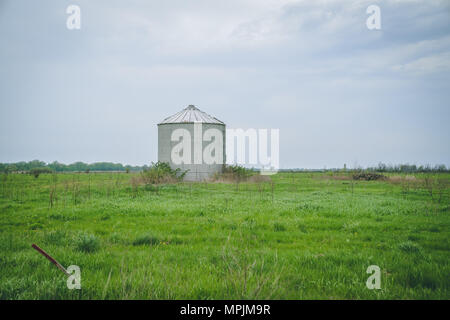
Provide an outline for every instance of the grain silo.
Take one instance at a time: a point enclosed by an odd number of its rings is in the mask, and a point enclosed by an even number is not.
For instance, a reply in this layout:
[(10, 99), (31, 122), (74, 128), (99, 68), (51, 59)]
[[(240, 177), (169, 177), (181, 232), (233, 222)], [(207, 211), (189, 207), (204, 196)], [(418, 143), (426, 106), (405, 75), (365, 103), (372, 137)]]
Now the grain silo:
[(183, 171), (188, 170), (184, 180), (191, 181), (201, 181), (210, 178), (216, 173), (221, 172), (226, 159), (225, 150), (225, 124), (221, 121), (200, 110), (193, 105), (189, 106), (158, 124), (158, 161), (169, 163), (173, 169), (179, 168)]

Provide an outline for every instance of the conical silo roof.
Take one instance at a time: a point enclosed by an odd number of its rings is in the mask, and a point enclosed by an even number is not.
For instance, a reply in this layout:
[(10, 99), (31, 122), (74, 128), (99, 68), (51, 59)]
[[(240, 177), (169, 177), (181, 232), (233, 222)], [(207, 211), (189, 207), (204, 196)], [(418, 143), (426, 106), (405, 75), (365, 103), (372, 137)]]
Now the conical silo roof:
[(212, 116), (200, 110), (193, 105), (189, 105), (189, 106), (177, 113), (169, 117), (168, 117), (157, 125), (164, 124), (187, 123), (197, 123), (216, 124), (220, 124), (225, 125), (223, 122)]

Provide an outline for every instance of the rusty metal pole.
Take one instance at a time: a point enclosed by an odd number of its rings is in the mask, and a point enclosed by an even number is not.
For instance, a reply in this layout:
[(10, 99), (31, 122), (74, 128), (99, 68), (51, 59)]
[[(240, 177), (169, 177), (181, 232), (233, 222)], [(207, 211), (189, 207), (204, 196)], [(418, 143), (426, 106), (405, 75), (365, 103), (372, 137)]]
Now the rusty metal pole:
[(45, 257), (51, 262), (68, 276), (70, 276), (70, 275), (64, 267), (57, 261), (42, 249), (38, 246), (36, 244), (32, 244), (32, 247), (40, 253)]

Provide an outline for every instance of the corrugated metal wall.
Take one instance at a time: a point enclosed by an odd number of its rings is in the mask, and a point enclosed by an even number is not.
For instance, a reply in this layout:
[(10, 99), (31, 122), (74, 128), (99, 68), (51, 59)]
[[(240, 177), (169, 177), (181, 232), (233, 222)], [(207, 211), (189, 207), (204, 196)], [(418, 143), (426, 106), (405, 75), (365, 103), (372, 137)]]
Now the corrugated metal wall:
[[(175, 123), (171, 124), (158, 124), (158, 160), (164, 162), (168, 162), (173, 169), (179, 168), (182, 170), (189, 170), (185, 177), (185, 181), (202, 181), (210, 178), (216, 173), (221, 172), (226, 159), (226, 143), (225, 139), (226, 135), (225, 125), (217, 124), (212, 124), (202, 123), (202, 137), (207, 129), (213, 128), (217, 129), (222, 133), (223, 139), (223, 159), (222, 164), (205, 164), (203, 159), (202, 164), (194, 164), (194, 123)], [(185, 164), (177, 165), (172, 162), (171, 155), (173, 147), (180, 142), (175, 141), (171, 141), (171, 136), (173, 131), (180, 128), (186, 129), (191, 134), (191, 153), (192, 155), (191, 164)], [(202, 152), (207, 145), (211, 143), (210, 141), (205, 141), (201, 140)]]

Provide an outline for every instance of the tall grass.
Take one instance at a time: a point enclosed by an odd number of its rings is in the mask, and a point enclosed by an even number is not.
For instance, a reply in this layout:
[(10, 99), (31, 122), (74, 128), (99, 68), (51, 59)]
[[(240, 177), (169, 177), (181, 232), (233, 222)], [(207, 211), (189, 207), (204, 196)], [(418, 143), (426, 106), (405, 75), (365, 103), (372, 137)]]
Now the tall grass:
[[(449, 174), (433, 174), (433, 198), (424, 184), (422, 174), (409, 174), (413, 179), (397, 173), (387, 174), (388, 179), (372, 181), (357, 180), (352, 189), (351, 180), (324, 173), (282, 173), (266, 178), (251, 178), (240, 182), (238, 191), (234, 183), (161, 183), (157, 193), (140, 183), (132, 184), (129, 180), (142, 178), (139, 173), (90, 173), (73, 174), (42, 174), (37, 178), (24, 174), (1, 175), (0, 189), (0, 299), (7, 299), (240, 299), (400, 299), (448, 299), (450, 295), (449, 237), (450, 209), (448, 182)], [(75, 293), (66, 287), (64, 275), (30, 247), (32, 243), (40, 244), (64, 266), (79, 265), (82, 273), (82, 290)], [(382, 290), (375, 291), (365, 288), (367, 265), (379, 265), (382, 271)], [(403, 186), (404, 181), (409, 181), (409, 188)]]

